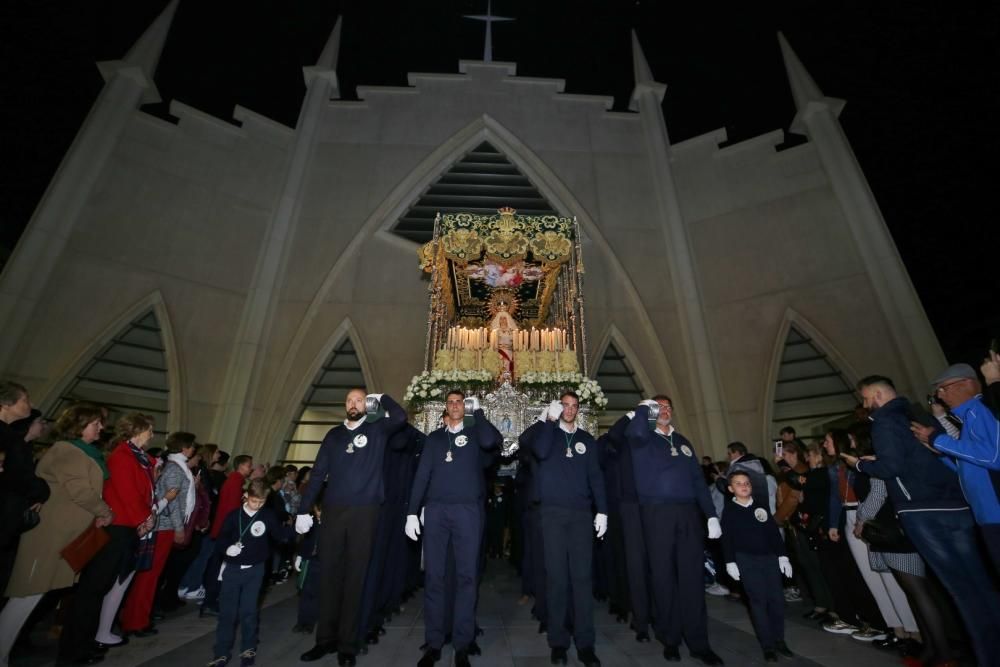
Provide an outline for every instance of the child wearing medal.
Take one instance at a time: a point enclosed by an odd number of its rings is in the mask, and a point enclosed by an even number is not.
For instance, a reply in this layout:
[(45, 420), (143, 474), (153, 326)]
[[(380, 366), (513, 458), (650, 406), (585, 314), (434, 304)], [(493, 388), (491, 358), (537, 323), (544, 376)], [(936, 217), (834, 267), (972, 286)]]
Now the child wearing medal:
[(734, 494), (722, 516), (722, 547), (727, 572), (734, 580), (741, 581), (748, 600), (757, 638), (763, 650), (765, 662), (778, 662), (777, 653), (788, 657), (794, 656), (784, 642), (784, 597), (781, 576), (792, 577), (792, 569), (777, 525), (767, 507), (755, 503), (750, 475), (746, 471), (738, 470), (729, 473), (729, 491)]
[(225, 517), (216, 543), (217, 549), (224, 554), (221, 573), (220, 612), (217, 626), (213, 660), (208, 663), (209, 667), (221, 667), (229, 663), (235, 639), (236, 623), (240, 624), (241, 644), (240, 667), (251, 667), (255, 662), (258, 633), (258, 600), (265, 573), (265, 565), (271, 554), (271, 540), (286, 542), (292, 537), (292, 527), (281, 524), (271, 510), (263, 506), (271, 490), (261, 478), (250, 481), (242, 506)]

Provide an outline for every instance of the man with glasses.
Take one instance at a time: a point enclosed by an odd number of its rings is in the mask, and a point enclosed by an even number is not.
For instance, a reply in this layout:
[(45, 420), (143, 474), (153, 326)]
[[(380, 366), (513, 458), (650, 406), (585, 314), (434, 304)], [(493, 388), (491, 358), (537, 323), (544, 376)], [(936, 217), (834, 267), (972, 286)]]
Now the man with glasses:
[(863, 379), (857, 384), (865, 406), (870, 412), (875, 459), (861, 459), (841, 452), (841, 458), (859, 472), (885, 480), (888, 493), (906, 534), (953, 598), (971, 638), (978, 662), (982, 665), (995, 665), (1000, 654), (1000, 598), (979, 551), (974, 522), (954, 472), (946, 466), (941, 458), (922, 446), (911, 431), (911, 415), (908, 401), (897, 394), (892, 379), (874, 374)]
[(962, 423), (960, 435), (955, 439), (940, 429), (914, 424), (912, 430), (920, 441), (943, 455), (942, 461), (958, 473), (963, 491), (987, 545), (995, 566), (1000, 570), (1000, 501), (993, 471), (1000, 471), (1000, 424), (981, 399), (981, 386), (973, 368), (966, 364), (956, 364), (945, 369), (933, 382), (936, 395)]
[[(679, 644), (683, 635), (692, 657), (707, 665), (721, 665), (724, 661), (710, 648), (707, 631), (707, 612), (703, 582), (704, 543), (706, 520), (708, 537), (717, 540), (723, 532), (691, 442), (672, 427), (672, 400), (663, 394), (639, 404), (626, 431), (628, 445), (631, 449), (640, 514), (651, 570), (652, 596), (657, 613), (654, 627), (658, 638), (664, 645), (663, 657), (670, 662), (680, 662)], [(655, 427), (650, 429), (649, 412), (652, 406), (659, 407)]]

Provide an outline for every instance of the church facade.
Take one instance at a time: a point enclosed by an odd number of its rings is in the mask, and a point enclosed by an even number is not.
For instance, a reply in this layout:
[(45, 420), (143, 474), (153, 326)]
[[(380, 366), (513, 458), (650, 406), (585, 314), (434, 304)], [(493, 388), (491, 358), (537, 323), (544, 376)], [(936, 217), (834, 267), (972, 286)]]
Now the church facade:
[(561, 80), (518, 77), (514, 63), (462, 62), (459, 74), (410, 74), (408, 87), (358, 87), (358, 101), (341, 101), (336, 74), (339, 24), (315, 66), (304, 68), (307, 91), (294, 130), (237, 106), (233, 124), (173, 101), (174, 125), (140, 111), (139, 105), (159, 98), (152, 76), (177, 3), (172, 3), (121, 61), (100, 64), (107, 82), (0, 278), (0, 370), (27, 385), (35, 402), (49, 412), (78, 397), (155, 412), (159, 431), (184, 428), (233, 453), (250, 452), (263, 461), (309, 461), (347, 386), (358, 383), (397, 396), (423, 367), (429, 293), (416, 262), (419, 240), (406, 223), (417, 203), (459, 163), (480, 159), (508, 163), (558, 215), (576, 217), (583, 237), (588, 367), (612, 399), (609, 419), (640, 398), (663, 392), (673, 397), (678, 426), (707, 454), (719, 457), (732, 439), (762, 452), (786, 422), (805, 434), (851, 415), (856, 379), (875, 371), (895, 377), (902, 392), (919, 396), (944, 358), (837, 117), (844, 102), (824, 96), (783, 39), (781, 45), (798, 113), (791, 127), (809, 141), (782, 151), (783, 130), (725, 147), (724, 129), (672, 144), (660, 107), (666, 87), (654, 79), (633, 35), (635, 86), (629, 112), (612, 111), (611, 98), (566, 94)]

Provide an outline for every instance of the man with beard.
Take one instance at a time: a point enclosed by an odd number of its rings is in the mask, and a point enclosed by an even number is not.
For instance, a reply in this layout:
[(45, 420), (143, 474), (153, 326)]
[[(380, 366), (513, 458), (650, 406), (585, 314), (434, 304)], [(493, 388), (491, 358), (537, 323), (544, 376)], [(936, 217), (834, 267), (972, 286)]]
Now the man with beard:
[(845, 463), (859, 472), (885, 481), (888, 494), (906, 535), (952, 597), (964, 621), (980, 665), (997, 665), (1000, 654), (1000, 599), (987, 566), (980, 554), (975, 528), (975, 522), (956, 475), (940, 458), (922, 445), (911, 431), (911, 414), (909, 402), (897, 394), (892, 379), (874, 374), (860, 380), (857, 386), (872, 423), (871, 436), (876, 459), (861, 459), (841, 452)]
[[(651, 568), (652, 595), (657, 613), (655, 629), (658, 638), (664, 645), (664, 658), (668, 661), (680, 661), (679, 646), (682, 633), (692, 657), (707, 665), (722, 665), (723, 661), (709, 646), (707, 632), (707, 613), (703, 583), (704, 520), (707, 516), (708, 537), (715, 540), (721, 536), (721, 528), (700, 465), (690, 442), (672, 427), (672, 400), (663, 394), (639, 404), (626, 431), (628, 445), (632, 450), (634, 473), (642, 525)], [(659, 410), (654, 430), (649, 428), (649, 412), (652, 405), (658, 406)]]
[[(303, 493), (296, 522), (296, 532), (306, 533), (312, 525), (312, 517), (308, 513), (325, 482), (327, 486), (323, 496), (323, 518), (319, 535), (319, 552), (322, 556), (321, 599), (316, 645), (300, 657), (301, 661), (310, 662), (337, 651), (339, 665), (354, 665), (360, 646), (358, 632), (358, 612), (378, 521), (379, 509), (384, 500), (383, 468), (385, 451), (391, 436), (406, 424), (406, 412), (389, 397), (383, 394), (366, 395), (365, 389), (355, 388), (346, 393), (346, 422), (329, 431), (322, 442), (309, 482)], [(370, 397), (380, 401), (380, 413), (365, 415), (366, 400)]]
[[(464, 428), (465, 396), (461, 391), (453, 390), (447, 394), (445, 425), (427, 436), (417, 469), (411, 494), (405, 532), (415, 542), (420, 534), (419, 516), (422, 506), (425, 512), (424, 541), (425, 581), (424, 608), (426, 649), (417, 666), (429, 667), (439, 660), (446, 633), (451, 632), (456, 667), (468, 667), (470, 647), (475, 637), (475, 613), (480, 555), (484, 526), (485, 479), (482, 470), (495, 460), (489, 453), (498, 449), (504, 438), (488, 420), (473, 398), (475, 425), (471, 428)], [(449, 548), (452, 552), (455, 572), (454, 607), (451, 629), (445, 626), (446, 610), (451, 601), (447, 599), (445, 581)]]
[[(593, 530), (600, 539), (607, 530), (607, 504), (603, 477), (599, 466), (597, 445), (593, 436), (576, 425), (580, 399), (573, 391), (567, 391), (540, 414), (539, 421), (521, 434), (520, 441), (533, 451), (538, 461), (538, 488), (545, 561), (548, 611), (548, 639), (553, 664), (566, 664), (570, 635), (565, 623), (571, 588), (573, 606), (574, 636), (579, 662), (588, 667), (600, 666), (600, 662), (594, 652), (595, 637), (592, 608), (593, 604), (592, 574)], [(591, 514), (591, 506), (596, 506), (596, 516)]]

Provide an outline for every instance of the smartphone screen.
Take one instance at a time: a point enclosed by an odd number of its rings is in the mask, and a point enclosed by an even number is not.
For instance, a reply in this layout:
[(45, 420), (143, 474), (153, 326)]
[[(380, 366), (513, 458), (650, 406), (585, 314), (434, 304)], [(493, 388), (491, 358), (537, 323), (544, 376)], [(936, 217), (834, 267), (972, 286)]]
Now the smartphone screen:
[(775, 457), (781, 457), (783, 454), (783, 442), (780, 440), (774, 440), (774, 451)]

